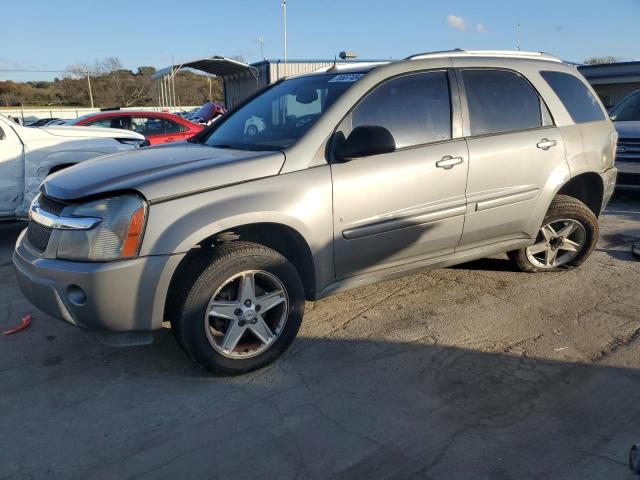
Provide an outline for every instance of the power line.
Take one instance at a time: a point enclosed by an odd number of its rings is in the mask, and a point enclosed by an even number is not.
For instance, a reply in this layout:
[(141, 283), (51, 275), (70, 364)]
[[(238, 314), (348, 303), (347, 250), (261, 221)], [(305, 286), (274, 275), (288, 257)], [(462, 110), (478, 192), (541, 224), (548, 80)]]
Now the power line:
[(23, 72), (44, 73), (68, 73), (68, 70), (46, 70), (24, 69), (4, 69), (0, 68), (0, 72)]

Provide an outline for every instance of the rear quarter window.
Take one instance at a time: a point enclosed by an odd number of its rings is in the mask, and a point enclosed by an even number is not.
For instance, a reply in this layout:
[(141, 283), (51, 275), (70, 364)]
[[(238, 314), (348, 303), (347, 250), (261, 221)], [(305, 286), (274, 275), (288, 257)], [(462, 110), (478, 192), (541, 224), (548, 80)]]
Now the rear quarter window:
[(606, 118), (604, 113), (596, 97), (581, 80), (573, 75), (567, 73), (552, 71), (541, 71), (541, 75), (558, 96), (572, 118), (577, 123), (583, 123), (601, 121)]

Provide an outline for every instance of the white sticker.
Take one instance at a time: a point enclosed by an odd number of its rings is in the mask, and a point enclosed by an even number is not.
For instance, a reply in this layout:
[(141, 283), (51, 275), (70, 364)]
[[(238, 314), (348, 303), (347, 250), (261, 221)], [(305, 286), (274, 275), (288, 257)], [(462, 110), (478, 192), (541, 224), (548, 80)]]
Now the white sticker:
[(337, 75), (330, 80), (328, 81), (331, 82), (355, 82), (365, 75), (362, 73), (355, 73), (353, 74), (343, 74)]

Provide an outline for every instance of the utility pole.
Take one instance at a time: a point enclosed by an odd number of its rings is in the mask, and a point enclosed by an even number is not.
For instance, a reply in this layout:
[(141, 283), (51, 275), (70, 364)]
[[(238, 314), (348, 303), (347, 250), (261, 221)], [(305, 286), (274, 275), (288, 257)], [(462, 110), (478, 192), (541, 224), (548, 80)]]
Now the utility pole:
[(517, 43), (516, 50), (520, 51), (520, 36), (521, 26), (519, 22), (517, 25)]
[(284, 29), (284, 76), (287, 76), (288, 71), (287, 64), (287, 28), (286, 5), (286, 0), (283, 0), (282, 4), (280, 5), (283, 7)]
[(264, 41), (263, 37), (259, 37), (258, 40), (260, 45), (261, 55), (261, 60), (263, 61), (265, 60), (264, 55), (263, 47)]
[(86, 70), (87, 81), (88, 83), (88, 87), (90, 99), (91, 108), (93, 109), (94, 107), (94, 100), (93, 100), (91, 84), (90, 79), (90, 74), (89, 70)]

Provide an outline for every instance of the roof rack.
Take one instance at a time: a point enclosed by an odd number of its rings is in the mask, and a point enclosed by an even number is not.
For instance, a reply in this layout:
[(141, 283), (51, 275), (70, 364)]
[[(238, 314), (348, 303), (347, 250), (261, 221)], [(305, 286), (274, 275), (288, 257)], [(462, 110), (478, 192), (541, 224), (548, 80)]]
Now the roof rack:
[(471, 50), (456, 49), (447, 51), (439, 51), (420, 53), (409, 56), (404, 60), (413, 60), (450, 57), (476, 57), (474, 56), (487, 57), (520, 58), (542, 60), (557, 62), (562, 63), (562, 60), (554, 56), (544, 52), (538, 52), (514, 50)]

